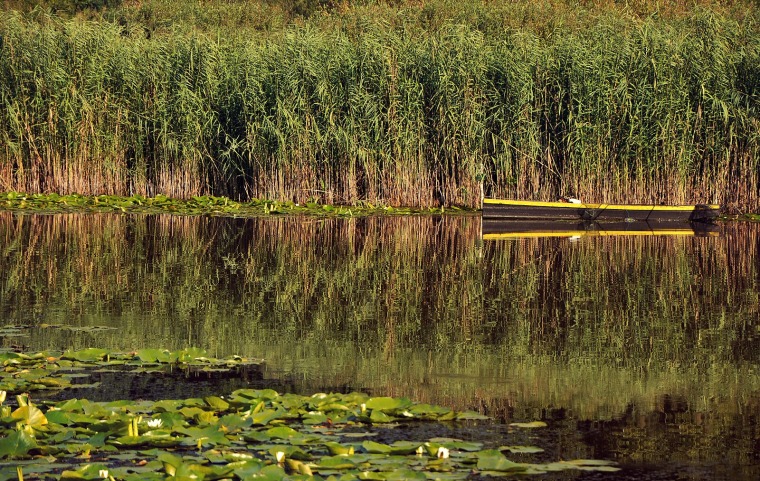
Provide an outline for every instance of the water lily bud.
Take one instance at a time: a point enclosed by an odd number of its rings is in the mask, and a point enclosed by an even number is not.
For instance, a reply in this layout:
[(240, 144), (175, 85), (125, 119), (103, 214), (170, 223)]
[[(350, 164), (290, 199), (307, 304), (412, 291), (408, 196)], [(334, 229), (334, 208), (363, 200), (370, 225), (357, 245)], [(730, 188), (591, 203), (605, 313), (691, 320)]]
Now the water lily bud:
[(360, 407), (362, 413), (366, 412), (366, 404), (361, 402)]
[(281, 451), (277, 451), (275, 456), (278, 463), (282, 463), (285, 459), (285, 452)]
[(441, 459), (445, 459), (449, 458), (449, 449), (446, 448), (441, 446), (440, 448), (439, 446), (437, 453), (437, 457)]
[(106, 469), (102, 469), (100, 470), (99, 471), (99, 477), (106, 479), (109, 477), (109, 471)]
[(4, 403), (4, 402), (6, 399), (7, 395), (7, 391), (3, 390), (0, 390), (0, 404)]
[(419, 446), (416, 450), (416, 454), (421, 456), (422, 455), (424, 454), (425, 450), (423, 447), (424, 446)]

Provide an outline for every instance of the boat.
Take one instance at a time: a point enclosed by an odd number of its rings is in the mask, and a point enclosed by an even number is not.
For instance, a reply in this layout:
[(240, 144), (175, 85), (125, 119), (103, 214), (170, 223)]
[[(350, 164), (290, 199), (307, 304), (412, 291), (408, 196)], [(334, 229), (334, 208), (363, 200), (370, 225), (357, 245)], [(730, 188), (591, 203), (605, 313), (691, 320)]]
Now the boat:
[(608, 222), (590, 221), (513, 220), (507, 219), (482, 218), (482, 239), (486, 241), (529, 238), (558, 237), (576, 239), (583, 237), (634, 236), (688, 236), (711, 237), (720, 235), (719, 228), (716, 224), (704, 222), (662, 223), (658, 222), (652, 223), (644, 221), (612, 221)]
[(543, 220), (617, 221), (672, 222), (710, 222), (716, 219), (720, 214), (720, 206), (715, 204), (677, 205), (615, 204), (600, 203), (602, 204), (583, 203), (573, 199), (569, 202), (565, 201), (549, 202), (510, 200), (488, 198), (483, 200), (482, 215), (484, 219)]

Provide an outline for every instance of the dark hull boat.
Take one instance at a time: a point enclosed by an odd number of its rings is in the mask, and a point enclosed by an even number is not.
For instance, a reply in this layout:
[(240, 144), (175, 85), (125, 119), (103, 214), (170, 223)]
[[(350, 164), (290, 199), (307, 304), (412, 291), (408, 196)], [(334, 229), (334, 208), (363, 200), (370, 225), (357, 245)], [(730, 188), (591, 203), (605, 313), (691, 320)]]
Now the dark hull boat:
[(720, 206), (712, 204), (682, 205), (675, 206), (661, 205), (613, 204), (592, 204), (561, 202), (546, 202), (491, 199), (483, 199), (483, 219), (540, 220), (612, 221), (632, 222), (636, 221), (653, 223), (660, 222), (711, 222), (720, 215)]
[(521, 238), (548, 237), (565, 237), (569, 238), (619, 236), (719, 236), (719, 227), (715, 224), (703, 222), (663, 223), (658, 222), (652, 223), (644, 221), (576, 221), (514, 220), (508, 219), (482, 218), (482, 240), (497, 240)]

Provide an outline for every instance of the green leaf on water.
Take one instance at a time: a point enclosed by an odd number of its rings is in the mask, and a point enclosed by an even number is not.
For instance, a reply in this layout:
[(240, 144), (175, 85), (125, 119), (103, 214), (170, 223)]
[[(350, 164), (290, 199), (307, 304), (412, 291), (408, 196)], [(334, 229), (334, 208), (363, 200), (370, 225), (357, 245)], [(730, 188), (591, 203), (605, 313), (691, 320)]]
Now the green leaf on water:
[(561, 464), (568, 465), (577, 469), (587, 471), (594, 471), (613, 472), (621, 470), (613, 465), (617, 464), (611, 461), (591, 459), (577, 459), (575, 460), (561, 461), (556, 464)]
[(441, 416), (447, 415), (451, 413), (451, 409), (441, 406), (436, 406), (428, 404), (418, 404), (411, 406), (408, 410), (417, 417), (428, 419), (436, 419)]
[(500, 446), (499, 449), (501, 451), (509, 451), (513, 453), (532, 454), (544, 452), (544, 449), (534, 446)]
[(284, 414), (284, 411), (278, 410), (267, 409), (254, 414), (251, 417), (252, 423), (257, 425), (261, 425), (263, 426), (269, 424), (271, 421), (280, 417)]
[(253, 423), (250, 417), (243, 417), (239, 415), (235, 414), (229, 414), (219, 418), (218, 424), (228, 431), (250, 427)]
[(446, 438), (432, 438), (428, 441), (431, 443), (435, 443), (443, 446), (449, 449), (454, 449), (462, 451), (473, 452), (479, 451), (483, 448), (483, 444), (478, 442), (474, 442), (464, 441), (458, 439)]
[(212, 412), (207, 411), (203, 411), (203, 412), (196, 414), (194, 417), (198, 424), (214, 424), (218, 422), (219, 418)]
[(102, 480), (104, 478), (102, 474), (104, 471), (108, 471), (108, 467), (104, 464), (99, 463), (95, 464), (87, 464), (75, 470), (65, 470), (61, 475), (61, 479), (97, 480)]
[(164, 471), (175, 480), (186, 479), (198, 479), (202, 480), (206, 478), (215, 479), (226, 477), (232, 472), (232, 468), (226, 466), (206, 466), (192, 460), (186, 460), (167, 452), (158, 453), (158, 459), (162, 462)]
[(279, 445), (271, 448), (267, 451), (272, 455), (273, 458), (277, 459), (278, 452), (283, 454), (285, 458), (289, 458), (298, 460), (305, 461), (313, 459), (312, 456), (300, 448), (295, 446), (283, 445)]
[(183, 405), (182, 401), (176, 400), (162, 400), (154, 403), (153, 406), (154, 409), (159, 412), (175, 412)]
[(12, 412), (11, 417), (15, 420), (19, 421), (28, 426), (34, 428), (38, 428), (44, 425), (48, 424), (48, 420), (40, 409), (30, 403), (28, 405), (19, 407), (14, 411)]
[(414, 441), (401, 440), (393, 442), (390, 446), (391, 449), (390, 454), (395, 455), (404, 455), (415, 454), (417, 449), (419, 448), (421, 444), (419, 441)]
[(185, 417), (178, 413), (174, 412), (160, 412), (157, 418), (162, 421), (162, 426), (168, 429), (179, 426), (183, 426), (186, 422)]
[(204, 401), (211, 407), (219, 411), (224, 411), (228, 409), (230, 405), (226, 401), (219, 397), (215, 396), (209, 396), (204, 398)]
[(308, 425), (313, 425), (326, 423), (329, 419), (327, 415), (320, 413), (309, 413), (304, 415), (302, 420), (303, 424)]
[(610, 466), (616, 463), (612, 461), (603, 460), (589, 459), (577, 459), (573, 460), (561, 461), (564, 463), (580, 466)]
[(189, 437), (188, 441), (182, 443), (186, 445), (191, 445), (206, 446), (210, 444), (213, 445), (226, 445), (230, 443), (224, 432), (216, 426), (212, 425), (211, 426), (199, 427), (177, 428), (176, 431)]
[(326, 442), (325, 445), (330, 453), (330, 454), (335, 456), (342, 455), (344, 456), (349, 455), (353, 455), (355, 451), (354, 445), (343, 445), (339, 443), (335, 442)]
[(63, 359), (73, 360), (83, 362), (95, 362), (104, 360), (108, 354), (108, 350), (93, 348), (76, 351), (67, 350), (60, 358)]
[(347, 457), (342, 455), (337, 455), (330, 457), (324, 457), (319, 461), (317, 471), (319, 468), (330, 469), (335, 469), (339, 470), (352, 469), (356, 467), (356, 464)]
[(411, 402), (407, 399), (403, 398), (381, 397), (375, 397), (367, 400), (365, 404), (366, 409), (386, 411), (401, 409), (411, 405)]
[(369, 441), (362, 442), (362, 446), (365, 451), (369, 453), (385, 454), (389, 454), (392, 449), (389, 445), (368, 440)]
[(184, 407), (178, 410), (179, 413), (186, 418), (194, 419), (197, 416), (207, 412), (205, 410), (198, 407), (191, 407), (187, 406), (189, 407)]
[[(266, 466), (264, 462), (255, 458), (247, 460), (231, 463), (228, 465), (236, 476), (241, 479), (250, 479), (261, 473), (263, 468)], [(284, 470), (283, 470), (281, 475), (285, 476)]]
[(514, 462), (508, 459), (498, 450), (484, 450), (476, 454), (478, 459), (477, 466), (478, 470), (485, 471), (514, 472), (520, 472), (528, 470), (528, 465)]
[(456, 419), (461, 421), (464, 420), (486, 420), (490, 419), (489, 417), (472, 411), (464, 411), (466, 412), (461, 412), (457, 414)]
[(393, 471), (386, 473), (385, 479), (389, 481), (419, 480), (420, 481), (428, 479), (425, 473), (409, 469), (398, 469)]
[(373, 410), (370, 415), (370, 422), (378, 424), (389, 423), (393, 421), (394, 419), (390, 417), (381, 410)]
[(0, 458), (25, 456), (30, 450), (36, 448), (37, 444), (34, 438), (25, 431), (21, 430), (12, 432), (7, 436), (0, 439)]
[(169, 351), (165, 350), (155, 349), (141, 349), (136, 352), (136, 357), (142, 361), (147, 363), (166, 362), (170, 362), (170, 355)]
[(529, 429), (534, 428), (538, 428), (547, 427), (547, 423), (540, 421), (534, 421), (532, 422), (520, 422), (512, 423), (508, 426), (520, 428), (527, 428)]
[(285, 426), (279, 426), (268, 429), (266, 432), (267, 435), (274, 439), (290, 439), (290, 438), (302, 436), (303, 435), (291, 427)]

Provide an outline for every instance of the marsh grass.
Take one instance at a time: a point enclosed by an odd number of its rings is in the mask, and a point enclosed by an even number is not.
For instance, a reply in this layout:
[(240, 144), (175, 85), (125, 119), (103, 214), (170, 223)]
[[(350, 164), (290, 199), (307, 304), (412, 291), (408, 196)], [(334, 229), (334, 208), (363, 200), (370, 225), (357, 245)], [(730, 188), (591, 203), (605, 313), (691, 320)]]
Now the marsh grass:
[(759, 195), (757, 88), (760, 77), (760, 33), (750, 11), (743, 16), (703, 8), (646, 17), (617, 10), (586, 10), (587, 17), (568, 13), (566, 22), (547, 25), (526, 21), (526, 26), (496, 30), (507, 21), (492, 12), (478, 22), (488, 9), (457, 9), (441, 2), (424, 23), (424, 8), (405, 24), (391, 14), (386, 24), (369, 15), (371, 7), (318, 16), (268, 30), (226, 35), (230, 30), (175, 28), (148, 35), (140, 24), (67, 20), (37, 12), (33, 19), (8, 11), (0, 16), (0, 101), (5, 106), (0, 115), (0, 191), (189, 196), (206, 194), (348, 204), (360, 201), (426, 207), (444, 204), (479, 206), (481, 181), (486, 196), (549, 200), (568, 193), (590, 201), (677, 203), (718, 202), (735, 211), (757, 210)]

